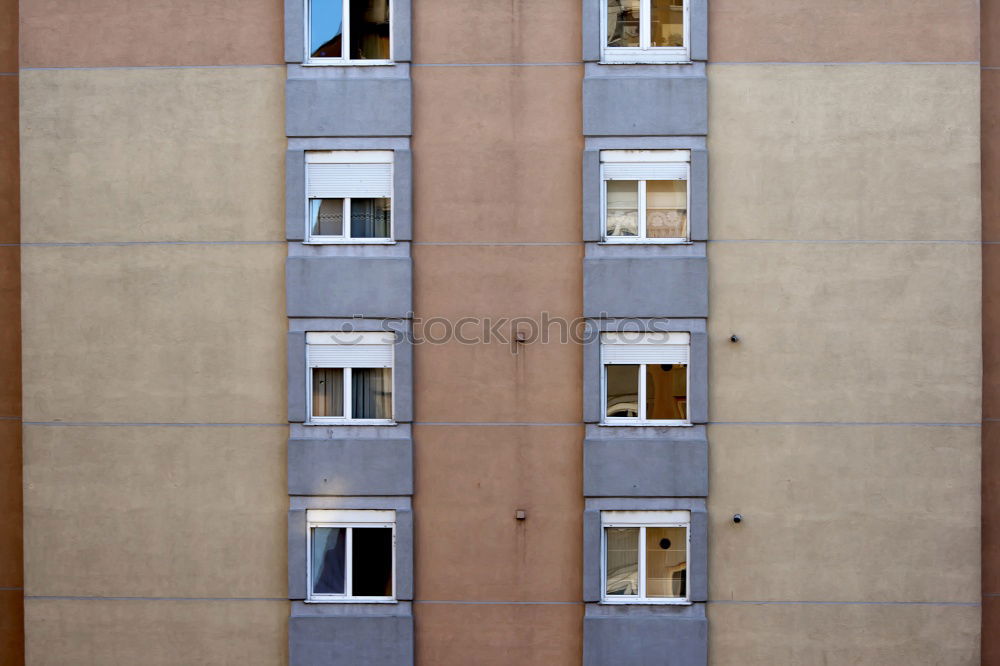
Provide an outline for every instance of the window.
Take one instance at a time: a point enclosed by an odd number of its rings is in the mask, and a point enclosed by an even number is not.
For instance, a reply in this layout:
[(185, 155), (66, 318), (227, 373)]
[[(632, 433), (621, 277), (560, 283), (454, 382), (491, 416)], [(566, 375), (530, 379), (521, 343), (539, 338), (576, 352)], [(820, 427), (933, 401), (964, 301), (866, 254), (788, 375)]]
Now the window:
[(602, 529), (602, 603), (687, 603), (690, 576), (688, 564), (690, 511), (602, 511), (601, 515)]
[(685, 62), (689, 60), (689, 13), (688, 0), (603, 0), (606, 10), (603, 14), (605, 40), (604, 62)]
[(689, 193), (690, 150), (643, 151), (633, 150), (601, 150), (603, 230), (603, 242), (685, 243), (689, 241), (688, 207)]
[(383, 64), (391, 61), (390, 18), (392, 0), (306, 0), (307, 22), (307, 54), (306, 63), (311, 64)]
[(365, 424), (391, 424), (393, 416), (393, 333), (330, 333), (308, 332), (306, 336), (306, 352), (308, 368), (309, 423), (316, 424), (360, 423)]
[(393, 151), (312, 151), (306, 153), (307, 227), (306, 243), (339, 243), (390, 242), (392, 237), (391, 204), (392, 199)]
[(687, 396), (688, 392), (690, 334), (678, 332), (641, 333), (637, 332), (623, 332), (601, 334), (601, 350), (603, 370), (604, 425), (689, 425)]
[(308, 510), (306, 516), (308, 531), (307, 558), (308, 600), (316, 602), (359, 601), (392, 601), (395, 597), (395, 510)]

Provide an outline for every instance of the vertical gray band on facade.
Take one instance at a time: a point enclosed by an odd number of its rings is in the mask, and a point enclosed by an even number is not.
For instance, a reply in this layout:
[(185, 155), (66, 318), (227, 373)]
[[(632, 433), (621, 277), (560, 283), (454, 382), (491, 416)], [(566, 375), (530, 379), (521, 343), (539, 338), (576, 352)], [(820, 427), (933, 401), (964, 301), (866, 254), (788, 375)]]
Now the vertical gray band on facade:
[(410, 62), (412, 58), (412, 13), (411, 0), (393, 0), (393, 13), (390, 19), (392, 26), (392, 43), (393, 58), (394, 62)]
[(413, 421), (413, 346), (411, 335), (397, 332), (394, 348), (394, 394), (393, 398), (394, 406), (394, 419), (399, 423), (408, 423)]
[(582, 191), (583, 195), (582, 206), (583, 217), (582, 221), (583, 235), (583, 240), (593, 242), (601, 241), (603, 237), (601, 201), (603, 184), (601, 180), (600, 161), (600, 150), (585, 150), (583, 154), (582, 167)]
[(708, 402), (709, 397), (708, 384), (708, 335), (703, 332), (692, 332), (690, 346), (689, 379), (688, 393), (689, 397), (689, 418), (691, 422), (700, 424), (708, 422), (709, 407)]
[(394, 153), (393, 178), (393, 190), (392, 213), (394, 239), (399, 240), (413, 240), (413, 159), (411, 150), (402, 150), (396, 149)]
[(582, 11), (582, 61), (587, 62), (598, 62), (601, 57), (603, 38), (600, 33), (602, 4), (607, 0), (583, 0)]
[(284, 38), (284, 54), (286, 63), (303, 63), (305, 56), (305, 35), (306, 31), (305, 20), (305, 0), (285, 0), (284, 9)]
[(396, 510), (396, 597), (400, 600), (410, 600), (414, 599), (413, 586), (414, 573), (413, 568), (413, 517), (412, 510)]
[(307, 420), (306, 407), (307, 400), (306, 391), (306, 345), (304, 332), (289, 332), (288, 337), (287, 362), (288, 392), (288, 421), (295, 423), (303, 423)]
[(688, 555), (689, 566), (691, 567), (689, 599), (694, 602), (703, 602), (708, 600), (708, 524), (706, 508), (691, 508), (690, 541), (690, 551)]
[(709, 167), (707, 150), (691, 150), (690, 176), (689, 177), (691, 197), (689, 204), (689, 217), (690, 237), (691, 241), (707, 241), (709, 230), (708, 226), (709, 222), (708, 208), (709, 204), (708, 190), (709, 182)]
[(709, 37), (708, 24), (708, 0), (689, 0), (690, 38), (690, 57), (692, 61), (708, 61), (708, 41)]
[(285, 197), (286, 201), (285, 212), (286, 220), (285, 224), (286, 232), (286, 239), (290, 241), (301, 241), (305, 240), (306, 214), (305, 150), (287, 150), (286, 155), (286, 180)]
[(307, 532), (306, 509), (293, 509), (288, 512), (288, 598), (294, 600), (304, 600), (307, 596), (307, 579), (306, 564)]

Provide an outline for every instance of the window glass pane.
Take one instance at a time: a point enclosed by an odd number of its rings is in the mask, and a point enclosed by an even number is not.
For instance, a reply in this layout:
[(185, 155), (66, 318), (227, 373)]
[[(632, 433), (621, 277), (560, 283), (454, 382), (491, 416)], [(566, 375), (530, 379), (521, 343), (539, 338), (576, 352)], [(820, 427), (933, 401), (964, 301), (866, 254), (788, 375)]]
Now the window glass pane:
[(646, 527), (646, 596), (652, 598), (682, 598), (687, 596), (686, 583), (686, 527)]
[(606, 365), (606, 417), (639, 417), (638, 381), (639, 365)]
[(353, 368), (352, 373), (352, 417), (356, 419), (390, 419), (392, 415), (392, 370), (388, 368)]
[(312, 372), (313, 376), (312, 408), (313, 416), (320, 417), (340, 417), (344, 416), (343, 376), (344, 370), (340, 368), (314, 368)]
[(341, 197), (334, 199), (310, 199), (311, 236), (343, 236), (343, 219), (344, 201)]
[(640, 43), (640, 0), (607, 0), (607, 46), (612, 47), (638, 47)]
[(350, 59), (365, 59), (388, 60), (390, 56), (389, 49), (390, 34), (389, 21), (389, 0), (350, 0)]
[(610, 180), (606, 182), (606, 232), (608, 236), (638, 236), (638, 181)]
[(646, 364), (646, 418), (656, 420), (687, 420), (687, 366), (683, 364)]
[(390, 198), (364, 199), (359, 199), (351, 198), (351, 238), (388, 238), (391, 218), (391, 202)]
[(354, 527), (352, 538), (352, 596), (392, 596), (392, 528), (362, 528)]
[(311, 568), (312, 594), (343, 594), (345, 581), (346, 528), (313, 527), (311, 531)]
[(683, 10), (683, 0), (651, 0), (651, 30), (650, 34), (651, 46), (656, 47), (684, 47)]
[(648, 238), (687, 238), (687, 182), (680, 180), (659, 180), (657, 181), (646, 181), (646, 230)]
[(615, 595), (638, 595), (639, 591), (638, 582), (638, 553), (639, 528), (617, 528), (607, 527), (605, 531), (605, 537), (606, 551), (605, 555), (606, 571), (606, 594), (610, 596)]
[(309, 28), (310, 38), (310, 52), (312, 57), (341, 57), (342, 49), (342, 0), (310, 0), (310, 24)]

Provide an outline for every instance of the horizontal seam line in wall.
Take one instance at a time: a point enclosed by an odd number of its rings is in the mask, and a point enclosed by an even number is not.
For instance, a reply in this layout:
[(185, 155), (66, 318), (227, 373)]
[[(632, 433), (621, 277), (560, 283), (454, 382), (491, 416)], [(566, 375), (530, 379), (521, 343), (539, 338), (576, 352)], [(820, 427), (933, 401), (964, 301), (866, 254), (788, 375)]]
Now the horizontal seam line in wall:
[(416, 426), (484, 426), (488, 427), (493, 426), (514, 426), (518, 427), (525, 426), (540, 426), (547, 427), (551, 426), (564, 427), (568, 426), (575, 427), (583, 426), (584, 422), (567, 422), (563, 423), (557, 422), (548, 423), (542, 422), (412, 422)]
[(83, 427), (92, 426), (124, 426), (128, 427), (137, 426), (166, 427), (288, 427), (289, 423), (207, 423), (185, 422), (174, 423), (164, 422), (87, 422), (39, 421), (24, 421), (23, 425), (34, 426), (79, 426)]
[(981, 602), (945, 602), (923, 601), (798, 601), (772, 600), (768, 601), (742, 600), (710, 600), (706, 603), (738, 604), (789, 605), (908, 605), (976, 607), (981, 606)]
[(829, 422), (813, 421), (791, 422), (769, 421), (709, 421), (707, 425), (740, 425), (755, 426), (759, 425), (796, 426), (911, 426), (934, 427), (980, 427), (980, 422), (965, 423), (961, 422)]
[(580, 601), (474, 601), (452, 600), (413, 600), (413, 603), (422, 604), (448, 604), (471, 605), (582, 605), (586, 602)]
[(227, 64), (223, 65), (142, 65), (108, 66), (62, 67), (22, 67), (19, 71), (42, 71), (79, 70), (83, 71), (92, 70), (118, 70), (183, 69), (217, 69), (240, 68), (284, 68), (286, 64)]
[(981, 61), (859, 61), (855, 62), (845, 61), (796, 61), (792, 62), (770, 61), (755, 61), (751, 62), (735, 61), (715, 61), (709, 60), (708, 65), (779, 65), (783, 66), (812, 65), (846, 66), (855, 65), (979, 65)]
[(23, 418), (20, 416), (0, 416), (0, 420), (20, 421)]
[(115, 596), (111, 597), (95, 596), (73, 596), (51, 595), (25, 595), (25, 599), (38, 600), (76, 600), (99, 601), (228, 601), (241, 601), (272, 602), (276, 601), (289, 602), (287, 598), (251, 598), (229, 597), (137, 597)]
[(0, 72), (0, 76), (18, 76), (19, 72)]
[(151, 245), (286, 245), (288, 241), (279, 241), (105, 241), (83, 242), (42, 242), (8, 243), (0, 244), (3, 247), (93, 247), (116, 246)]
[(849, 239), (845, 240), (839, 239), (709, 239), (707, 243), (761, 243), (766, 244), (771, 243), (816, 244), (921, 244), (930, 245), (941, 244), (980, 245), (1000, 243), (1000, 241), (960, 240), (936, 240), (876, 239), (867, 240), (859, 239)]
[(24, 589), (21, 587), (0, 587), (0, 591), (20, 591)]
[(585, 63), (582, 61), (571, 61), (567, 62), (549, 62), (527, 63), (412, 63), (412, 67), (518, 67), (541, 66), (581, 66)]

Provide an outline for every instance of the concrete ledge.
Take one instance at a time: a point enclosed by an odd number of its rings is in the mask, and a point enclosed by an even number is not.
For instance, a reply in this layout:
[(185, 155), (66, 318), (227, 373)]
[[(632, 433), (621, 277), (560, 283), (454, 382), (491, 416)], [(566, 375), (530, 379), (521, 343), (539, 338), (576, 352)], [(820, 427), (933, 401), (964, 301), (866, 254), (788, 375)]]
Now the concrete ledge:
[(625, 258), (585, 258), (584, 263), (584, 315), (588, 317), (638, 317), (699, 318), (708, 316), (708, 267), (706, 257), (663, 257), (637, 256)]
[(289, 317), (386, 317), (407, 318), (412, 311), (412, 263), (410, 257), (288, 257), (286, 264), (287, 313)]
[(590, 497), (705, 497), (708, 493), (708, 443), (702, 434), (697, 437), (624, 439), (586, 439), (584, 443), (584, 495)]
[(652, 76), (620, 75), (616, 66), (608, 65), (606, 73), (585, 76), (583, 83), (583, 122), (584, 134), (590, 136), (673, 135), (707, 135), (708, 123), (707, 115), (708, 93), (707, 78), (703, 76), (678, 76), (660, 75)]
[(584, 620), (584, 666), (606, 666), (610, 664), (617, 666), (702, 666), (708, 663), (708, 623), (702, 605), (681, 607), (671, 606), (588, 606)]
[(286, 133), (288, 137), (333, 136), (409, 136), (412, 132), (412, 86), (409, 78), (344, 78), (289, 79), (286, 83)]
[(412, 495), (413, 489), (412, 439), (291, 439), (288, 443), (288, 494), (293, 495), (350, 496), (383, 495)]
[(413, 623), (412, 615), (365, 615), (356, 616), (290, 617), (289, 622), (289, 666), (328, 666), (334, 664), (363, 664), (367, 666), (411, 666), (414, 660)]

